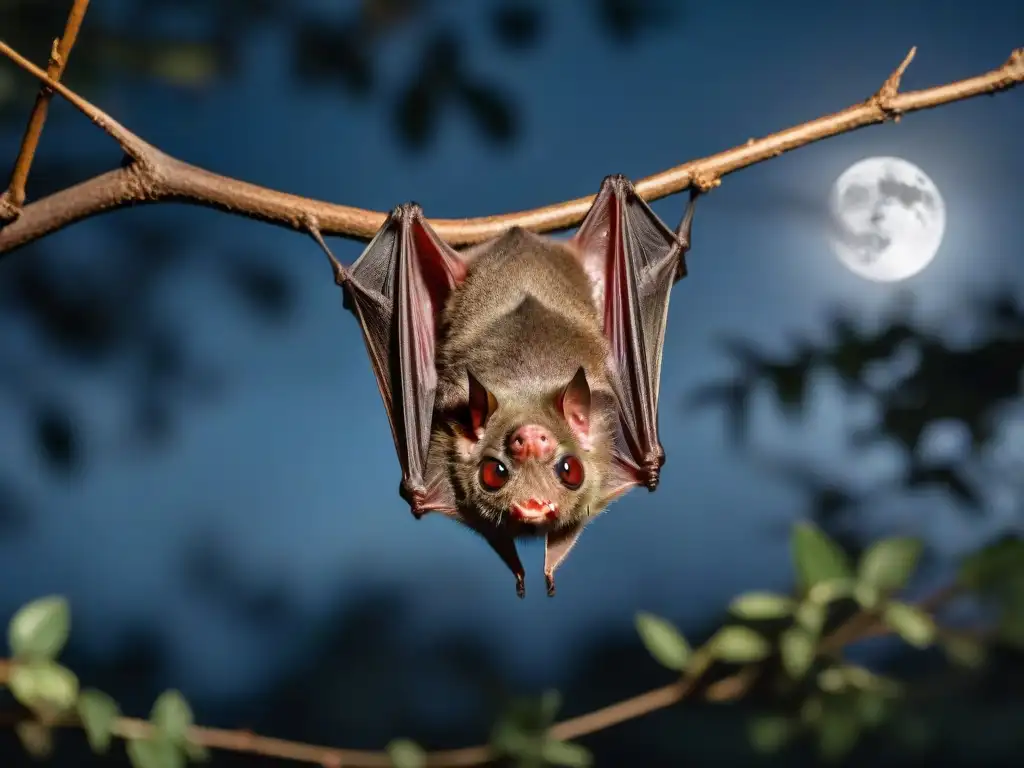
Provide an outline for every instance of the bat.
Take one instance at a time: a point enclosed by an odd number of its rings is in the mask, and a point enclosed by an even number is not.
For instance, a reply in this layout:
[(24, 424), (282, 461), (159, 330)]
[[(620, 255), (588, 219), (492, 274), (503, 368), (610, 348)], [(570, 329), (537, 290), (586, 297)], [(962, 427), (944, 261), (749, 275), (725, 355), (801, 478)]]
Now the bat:
[(661, 360), (669, 300), (673, 284), (686, 275), (696, 189), (691, 188), (690, 201), (676, 231), (667, 228), (623, 175), (605, 177), (594, 203), (572, 238), (558, 241), (515, 226), (488, 242), (457, 252), (434, 232), (416, 203), (396, 206), (359, 258), (347, 269), (336, 267), (346, 306), (358, 321), (389, 421), (402, 472), (399, 492), (417, 519), (431, 512), (452, 518), (484, 538), (515, 576), (517, 596), (525, 596), (525, 573), (516, 548), (516, 539), (544, 538), (547, 595), (555, 595), (554, 575), (588, 523), (617, 498), (637, 485), (656, 490), (665, 456), (657, 431)]

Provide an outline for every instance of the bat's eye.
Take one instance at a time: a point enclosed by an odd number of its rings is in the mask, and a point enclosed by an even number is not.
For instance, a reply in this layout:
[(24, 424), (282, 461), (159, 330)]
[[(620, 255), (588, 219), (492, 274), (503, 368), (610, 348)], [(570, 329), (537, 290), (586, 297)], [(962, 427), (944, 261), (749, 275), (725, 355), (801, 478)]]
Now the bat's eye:
[(582, 485), (584, 478), (584, 472), (583, 465), (577, 457), (572, 455), (566, 455), (559, 459), (555, 465), (556, 473), (559, 479), (564, 486), (571, 490), (576, 490)]
[(496, 459), (492, 458), (487, 458), (481, 464), (479, 470), (479, 476), (480, 482), (484, 489), (490, 492), (495, 492), (501, 489), (507, 482), (509, 478), (509, 473), (505, 465)]

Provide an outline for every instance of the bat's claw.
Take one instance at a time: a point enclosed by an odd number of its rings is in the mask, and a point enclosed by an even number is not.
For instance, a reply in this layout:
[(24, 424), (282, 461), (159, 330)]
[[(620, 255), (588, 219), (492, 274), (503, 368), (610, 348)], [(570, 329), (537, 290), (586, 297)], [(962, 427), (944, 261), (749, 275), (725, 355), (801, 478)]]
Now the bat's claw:
[(517, 597), (521, 599), (525, 598), (525, 574), (515, 573), (516, 583), (516, 591)]
[(664, 462), (664, 457), (662, 456), (655, 459), (650, 459), (644, 463), (637, 474), (640, 484), (646, 487), (651, 492), (656, 490), (660, 481), (660, 469)]
[(429, 510), (425, 509), (425, 490), (421, 488), (411, 488), (403, 478), (399, 488), (399, 494), (410, 506), (411, 512), (416, 519), (422, 518)]
[(556, 591), (554, 577), (554, 573), (546, 573), (545, 577), (547, 592), (548, 597), (553, 597)]

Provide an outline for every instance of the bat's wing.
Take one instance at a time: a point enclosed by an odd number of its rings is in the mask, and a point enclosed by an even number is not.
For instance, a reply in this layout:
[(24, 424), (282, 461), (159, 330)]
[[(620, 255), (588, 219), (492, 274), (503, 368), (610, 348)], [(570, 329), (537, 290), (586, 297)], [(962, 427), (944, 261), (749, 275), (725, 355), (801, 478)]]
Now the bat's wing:
[(669, 300), (673, 284), (686, 274), (684, 258), (689, 246), (694, 193), (678, 231), (674, 232), (661, 221), (624, 176), (607, 176), (593, 205), (573, 239), (594, 286), (595, 300), (603, 312), (605, 332), (611, 344), (611, 371), (619, 391), (620, 439), (617, 451), (618, 465), (613, 496), (641, 483), (654, 491), (665, 457), (658, 435), (658, 404), (662, 352)]
[(388, 417), (402, 471), (401, 493), (418, 517), (431, 510), (454, 511), (451, 486), (435, 462), (427, 466), (436, 387), (435, 346), (439, 315), (451, 290), (464, 279), (467, 268), (457, 252), (442, 241), (424, 220), (420, 206), (410, 203), (394, 209), (357, 261), (344, 274), (345, 305), (357, 317)]

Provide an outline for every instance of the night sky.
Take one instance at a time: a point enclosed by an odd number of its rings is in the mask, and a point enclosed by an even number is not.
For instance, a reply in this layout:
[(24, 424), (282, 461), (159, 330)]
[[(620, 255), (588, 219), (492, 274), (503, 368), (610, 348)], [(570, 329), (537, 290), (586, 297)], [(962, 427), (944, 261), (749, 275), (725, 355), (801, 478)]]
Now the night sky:
[[(286, 667), (316, 634), (325, 614), (376, 584), (393, 584), (409, 596), (408, 636), (417, 643), (455, 625), (477, 633), (517, 672), (540, 687), (572, 659), (573, 643), (599, 627), (628, 628), (639, 608), (671, 616), (686, 629), (711, 620), (739, 590), (789, 588), (786, 524), (803, 513), (803, 496), (757, 458), (784, 455), (810, 460), (822, 473), (865, 483), (895, 472), (896, 453), (884, 445), (854, 459), (845, 442), (849, 426), (871, 418), (870, 410), (821, 379), (802, 424), (783, 420), (770, 397), (756, 398), (749, 456), (728, 444), (722, 410), (687, 408), (688, 393), (733, 369), (718, 341), (733, 334), (771, 350), (785, 350), (794, 333), (820, 334), (828, 311), (840, 304), (870, 327), (905, 290), (916, 297), (915, 316), (954, 336), (970, 332), (959, 321), (971, 296), (1000, 284), (1024, 289), (1020, 179), (1024, 177), (1024, 91), (939, 108), (819, 143), (725, 178), (722, 186), (699, 202), (689, 276), (673, 293), (662, 375), (661, 429), (667, 460), (657, 494), (634, 491), (592, 525), (559, 573), (559, 597), (544, 597), (540, 548), (526, 548), (527, 600), (517, 601), (510, 574), (480, 539), (440, 518), (415, 522), (397, 493), (400, 474), (384, 412), (354, 318), (345, 312), (325, 261), (313, 241), (293, 232), (185, 205), (126, 211), (77, 224), (48, 240), (74, 275), (102, 268), (103, 255), (131, 220), (171, 221), (191, 234), (192, 263), (160, 288), (160, 306), (198, 357), (218, 361), (229, 382), (222, 397), (184, 411), (174, 439), (160, 452), (137, 451), (123, 437), (120, 381), (109, 369), (76, 367), (49, 353), (16, 321), (0, 318), (0, 340), (48, 386), (63, 386), (79, 410), (89, 460), (81, 475), (56, 483), (29, 439), (22, 401), (0, 393), (0, 461), (30, 491), (36, 511), (26, 534), (0, 538), (0, 615), (41, 594), (63, 593), (72, 601), (76, 640), (101, 655), (128, 625), (151, 624), (173, 645), (176, 682), (194, 695), (239, 696)], [(465, 31), (467, 60), (478, 74), (508, 88), (523, 124), (511, 148), (492, 147), (457, 109), (445, 113), (434, 145), (417, 156), (396, 141), (384, 102), (355, 103), (327, 89), (298, 87), (290, 75), (284, 37), (267, 28), (247, 39), (239, 76), (190, 97), (144, 79), (85, 95), (163, 151), (220, 173), (303, 195), (381, 210), (415, 199), (430, 216), (453, 217), (512, 211), (595, 192), (606, 173), (640, 177), (848, 106), (873, 94), (914, 44), (919, 50), (902, 83), (907, 90), (943, 83), (994, 69), (1024, 40), (1024, 3), (896, 2), (691, 3), (676, 22), (630, 46), (616, 45), (576, 3), (551, 3), (545, 37), (529, 55), (507, 54), (484, 35), (487, 3), (448, 3), (440, 21)], [(902, 156), (925, 170), (943, 193), (948, 213), (946, 235), (934, 264), (895, 287), (856, 278), (830, 255), (821, 216), (832, 181), (853, 162), (874, 155)], [(215, 540), (222, 564), (253, 589), (277, 587), (295, 610), (288, 625), (257, 633), (186, 586), (181, 562), (197, 540)], [(967, 523), (942, 494), (925, 494), (874, 508), (862, 519), (866, 532), (923, 535), (938, 553), (952, 554), (1017, 521), (1010, 511)], [(198, 262), (225, 250), (281, 266), (295, 283), (297, 307), (286, 324), (256, 322)], [(66, 141), (117, 158), (109, 138), (60, 103), (39, 154)], [(416, 24), (386, 41), (377, 61), (385, 85), (409, 70), (427, 27)], [(655, 211), (674, 227), (685, 201), (679, 196), (655, 203)], [(3, 133), (1, 157), (14, 160), (21, 119)], [(346, 264), (358, 257), (360, 244), (338, 240), (331, 245)], [(30, 251), (0, 259), (0, 285)]]

